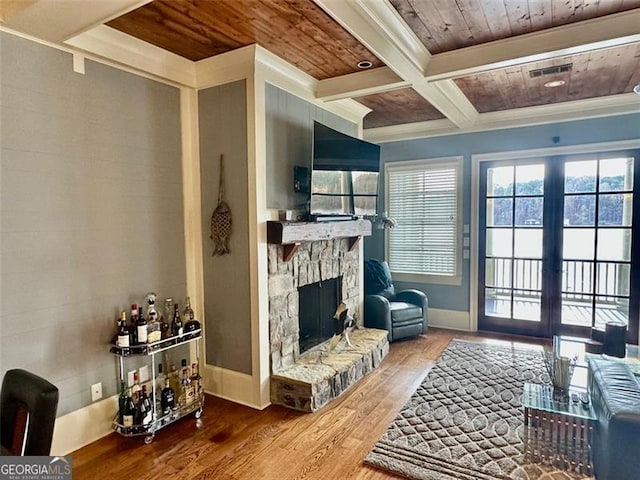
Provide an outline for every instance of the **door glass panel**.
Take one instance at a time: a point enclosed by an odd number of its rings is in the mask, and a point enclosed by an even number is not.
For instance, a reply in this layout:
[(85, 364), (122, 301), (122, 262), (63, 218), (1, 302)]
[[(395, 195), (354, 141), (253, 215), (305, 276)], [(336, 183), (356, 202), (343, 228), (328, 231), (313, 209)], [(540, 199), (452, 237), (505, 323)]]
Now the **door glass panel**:
[(507, 318), (511, 317), (511, 290), (507, 289), (486, 288), (485, 291), (485, 314), (489, 316), (505, 317)]
[(563, 261), (562, 276), (562, 291), (566, 298), (583, 299), (583, 294), (589, 294), (593, 293), (593, 270), (594, 262), (588, 261), (567, 261)]
[(597, 256), (598, 260), (611, 261), (630, 261), (631, 247), (631, 229), (615, 228), (609, 229), (598, 229), (598, 247)]
[(534, 165), (525, 165), (516, 167), (516, 184), (515, 195), (543, 195), (545, 169), (543, 164), (536, 164)]
[(596, 297), (596, 311), (595, 326), (604, 330), (607, 322), (612, 321), (621, 321), (628, 325), (629, 317), (629, 299), (625, 298), (619, 299), (613, 299), (605, 297)]
[(598, 225), (603, 226), (631, 226), (632, 214), (632, 194), (603, 194), (599, 196), (598, 221)]
[(514, 167), (510, 166), (505, 167), (487, 168), (487, 196), (511, 196), (513, 193)]
[(512, 226), (513, 208), (513, 198), (496, 198), (487, 200), (486, 215), (486, 222), (487, 226)]
[(568, 298), (563, 293), (562, 300), (562, 324), (573, 325), (587, 327), (591, 327), (593, 314), (592, 300), (593, 300), (591, 296), (586, 296), (582, 299)]
[(543, 222), (543, 198), (539, 197), (520, 197), (515, 199), (515, 224), (519, 226), (542, 226)]
[(542, 258), (542, 247), (543, 233), (542, 229), (525, 229), (519, 228), (515, 230), (515, 249), (514, 256), (521, 258)]
[(486, 258), (485, 284), (488, 286), (503, 287), (512, 287), (511, 274), (511, 270), (512, 260), (510, 259), (496, 258)]
[(588, 161), (567, 162), (565, 165), (565, 193), (582, 193), (595, 192), (596, 188), (597, 162), (596, 160), (592, 160)]
[(600, 173), (599, 190), (602, 192), (617, 191), (628, 191), (633, 189), (633, 157), (621, 157), (623, 158), (605, 159), (600, 161)]
[(540, 292), (534, 292), (514, 291), (514, 295), (513, 318), (522, 320), (533, 321), (540, 321), (541, 317), (541, 296)]
[(588, 260), (593, 260), (594, 254), (595, 230), (587, 228), (563, 228), (563, 259)]
[(610, 263), (600, 262), (597, 266), (597, 293), (601, 295), (607, 295), (626, 296), (630, 295), (630, 265), (621, 263)]
[(512, 246), (512, 234), (513, 230), (510, 228), (492, 228), (486, 230), (486, 255), (494, 257), (498, 256), (503, 257), (509, 257), (513, 255)]
[(564, 215), (563, 220), (565, 226), (595, 226), (596, 195), (572, 195), (570, 196), (565, 196), (564, 203)]
[(541, 278), (542, 262), (541, 260), (518, 259), (514, 261), (514, 287), (519, 289), (534, 290), (541, 290), (542, 286)]

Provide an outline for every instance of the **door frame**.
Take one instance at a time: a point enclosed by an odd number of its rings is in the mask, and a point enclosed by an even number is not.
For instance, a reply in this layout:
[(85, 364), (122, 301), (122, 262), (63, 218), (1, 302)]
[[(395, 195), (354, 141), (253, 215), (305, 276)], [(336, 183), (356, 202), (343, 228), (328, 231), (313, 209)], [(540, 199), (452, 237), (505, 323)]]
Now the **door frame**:
[[(554, 147), (475, 154), (471, 154), (471, 203), (469, 228), (470, 234), (470, 249), (469, 253), (470, 261), (469, 295), (470, 301), (470, 331), (478, 331), (478, 284), (479, 262), (479, 239), (480, 187), (479, 183), (480, 175), (480, 164), (487, 161), (532, 159), (536, 157), (543, 157), (562, 156), (578, 154), (601, 153), (612, 151), (636, 150), (640, 149), (640, 139), (573, 145)], [(633, 343), (638, 343), (640, 332), (632, 339)]]

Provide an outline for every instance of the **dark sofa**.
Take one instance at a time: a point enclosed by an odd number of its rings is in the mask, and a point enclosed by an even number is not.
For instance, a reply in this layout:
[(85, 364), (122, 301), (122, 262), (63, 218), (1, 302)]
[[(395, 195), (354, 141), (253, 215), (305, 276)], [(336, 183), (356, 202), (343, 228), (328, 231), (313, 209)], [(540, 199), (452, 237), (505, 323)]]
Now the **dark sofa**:
[(589, 361), (589, 386), (592, 404), (598, 421), (594, 427), (591, 441), (594, 471), (597, 480), (640, 480), (640, 384), (627, 365), (622, 362), (591, 357)]

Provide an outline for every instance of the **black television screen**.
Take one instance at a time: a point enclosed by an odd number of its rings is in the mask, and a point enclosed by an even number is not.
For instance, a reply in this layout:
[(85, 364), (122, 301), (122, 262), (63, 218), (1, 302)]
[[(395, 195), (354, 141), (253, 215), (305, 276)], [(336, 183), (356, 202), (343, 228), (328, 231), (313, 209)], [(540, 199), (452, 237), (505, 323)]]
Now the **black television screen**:
[(314, 121), (313, 162), (312, 167), (310, 212), (313, 217), (332, 216), (354, 216), (375, 215), (377, 210), (378, 177), (380, 153), (380, 146), (344, 134)]

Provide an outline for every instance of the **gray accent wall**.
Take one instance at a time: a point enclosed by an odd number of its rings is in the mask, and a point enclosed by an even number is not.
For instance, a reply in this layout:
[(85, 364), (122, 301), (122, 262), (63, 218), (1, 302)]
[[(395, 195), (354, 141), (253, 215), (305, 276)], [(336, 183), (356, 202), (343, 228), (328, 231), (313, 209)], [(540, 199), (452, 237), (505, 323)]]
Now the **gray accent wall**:
[(142, 301), (148, 291), (183, 300), (186, 290), (181, 161), (180, 96), (176, 88), (86, 60), (86, 75), (73, 73), (71, 54), (0, 32), (1, 91), (0, 96), (1, 199), (0, 248), (1, 269), (0, 366), (3, 374), (11, 368), (24, 368), (48, 379), (60, 388), (59, 416), (91, 404), (90, 385), (101, 381), (105, 398), (117, 393), (116, 359), (108, 351), (119, 311)]
[(357, 136), (357, 125), (345, 119), (272, 85), (267, 84), (265, 93), (266, 125), (266, 162), (267, 208), (298, 210), (309, 200), (309, 194), (295, 193), (293, 187), (293, 166), (303, 166), (311, 169), (312, 157), (313, 124), (314, 120), (349, 135)]
[[(457, 156), (463, 156), (463, 222), (469, 225), (471, 204), (471, 156), (475, 154), (536, 149), (541, 148), (640, 139), (640, 114), (631, 114), (578, 121), (466, 134), (384, 143), (381, 148), (382, 178), (384, 173), (384, 164), (398, 161)], [(461, 286), (453, 286), (419, 283), (396, 282), (396, 288), (416, 288), (425, 292), (429, 297), (430, 306), (440, 309), (463, 311), (469, 311), (470, 260), (463, 260), (463, 281)], [(365, 238), (364, 246), (365, 258), (384, 258), (384, 237), (381, 231), (375, 229), (373, 236)], [(384, 188), (381, 188), (380, 211), (384, 208)], [(382, 186), (385, 180), (381, 178)]]
[[(200, 162), (201, 166), (204, 293), (207, 359), (208, 364), (247, 374), (252, 374), (252, 351), (251, 336), (248, 207), (247, 101), (246, 92), (246, 82), (243, 80), (199, 91)], [(212, 257), (213, 245), (211, 238), (211, 216), (218, 203), (220, 164), (220, 154), (224, 154), (224, 165), (225, 199), (231, 210), (233, 223), (230, 241), (230, 254)]]

